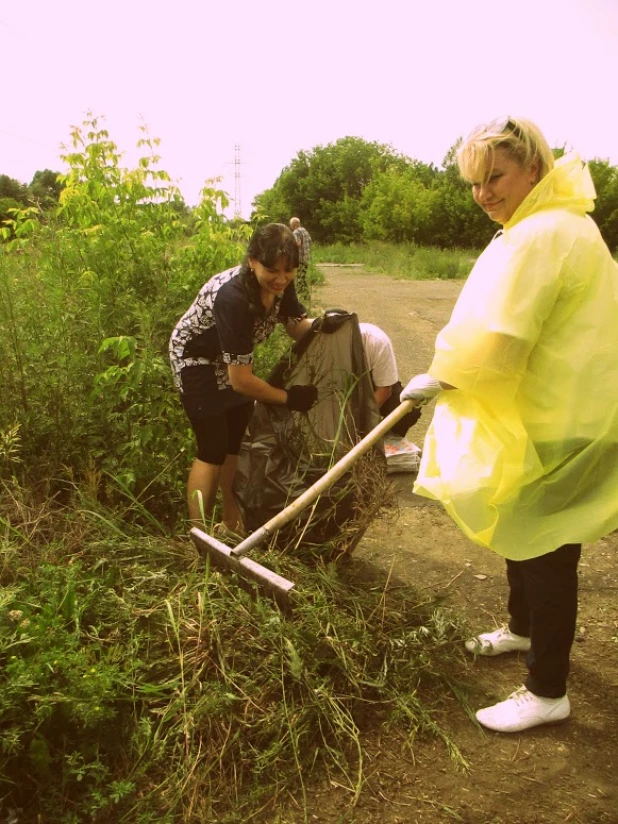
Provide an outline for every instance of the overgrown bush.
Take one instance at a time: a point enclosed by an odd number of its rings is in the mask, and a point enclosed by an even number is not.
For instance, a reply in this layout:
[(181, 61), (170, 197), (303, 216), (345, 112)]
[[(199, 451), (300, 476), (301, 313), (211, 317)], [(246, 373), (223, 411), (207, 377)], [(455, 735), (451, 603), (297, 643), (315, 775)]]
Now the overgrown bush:
[(220, 214), (226, 197), (214, 188), (205, 188), (189, 234), (179, 195), (164, 171), (158, 169), (157, 142), (146, 135), (137, 144), (145, 151), (135, 170), (122, 169), (119, 150), (94, 118), (72, 132), (73, 151), (64, 158), (69, 166), (56, 216), (40, 224), (34, 207), (21, 210), (2, 230), (6, 242), (0, 246), (0, 432), (7, 433), (19, 425), (20, 465), (11, 469), (25, 480), (54, 479), (49, 492), (55, 494), (62, 482), (82, 478), (87, 471), (99, 473), (101, 495), (115, 496), (119, 488), (162, 513), (169, 507), (169, 491), (178, 487), (192, 442), (185, 419), (172, 387), (166, 344), (174, 324), (207, 278), (241, 260), (247, 240), (247, 227), (231, 228)]
[(301, 563), (293, 554), (265, 549), (259, 559), (296, 583), (295, 613), (285, 620), (270, 601), (253, 600), (232, 578), (207, 569), (189, 542), (156, 539), (136, 527), (123, 526), (99, 504), (77, 495), (69, 507), (34, 503), (26, 492), (6, 483), (0, 491), (2, 509), (11, 525), (0, 544), (2, 594), (0, 604), (0, 804), (21, 811), (19, 820), (77, 824), (86, 821), (108, 824), (158, 822), (252, 821), (289, 792), (301, 793), (314, 777), (328, 775), (358, 797), (364, 782), (364, 732), (394, 722), (413, 739), (420, 732), (438, 736), (460, 765), (465, 763), (430, 707), (440, 707), (440, 696), (456, 694), (461, 631), (453, 617), (434, 602), (352, 560), (334, 567), (316, 560)]
[[(173, 185), (159, 168), (154, 139), (143, 138), (144, 155), (135, 170), (122, 169), (116, 147), (94, 118), (75, 131), (58, 210), (41, 221), (36, 207), (19, 209), (0, 230), (0, 497), (0, 805), (8, 820), (82, 824), (251, 821), (275, 805), (284, 792), (301, 792), (313, 775), (331, 775), (357, 798), (364, 783), (362, 729), (394, 720), (411, 735), (424, 730), (440, 736), (457, 760), (463, 760), (427, 707), (456, 686), (452, 676), (460, 630), (452, 617), (408, 588), (392, 587), (356, 563), (329, 565), (329, 551), (283, 552), (263, 547), (264, 563), (297, 582), (296, 612), (285, 621), (270, 602), (254, 600), (231, 579), (209, 570), (187, 540), (170, 538), (175, 519), (185, 518), (181, 490), (193, 440), (172, 385), (166, 354), (169, 332), (207, 277), (238, 262), (247, 243), (247, 228), (228, 225), (219, 213), (226, 197), (214, 188), (205, 188), (201, 204), (188, 221)], [(277, 337), (259, 352), (258, 369), (267, 372), (285, 339)]]

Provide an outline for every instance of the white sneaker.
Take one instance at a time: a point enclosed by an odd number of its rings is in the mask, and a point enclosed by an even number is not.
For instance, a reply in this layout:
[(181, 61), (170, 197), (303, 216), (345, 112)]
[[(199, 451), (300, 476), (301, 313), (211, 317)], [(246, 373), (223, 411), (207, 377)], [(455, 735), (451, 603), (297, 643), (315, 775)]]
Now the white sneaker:
[(528, 651), (531, 645), (530, 638), (517, 635), (511, 632), (506, 625), (494, 631), (481, 634), (470, 639), (465, 642), (465, 647), (467, 651), (475, 655), (488, 656), (495, 656), (503, 653), (515, 651)]
[(570, 703), (567, 695), (556, 699), (537, 696), (523, 686), (510, 695), (506, 700), (495, 705), (477, 711), (476, 717), (480, 724), (492, 730), (500, 732), (517, 732), (540, 725), (558, 722), (567, 718), (570, 714)]

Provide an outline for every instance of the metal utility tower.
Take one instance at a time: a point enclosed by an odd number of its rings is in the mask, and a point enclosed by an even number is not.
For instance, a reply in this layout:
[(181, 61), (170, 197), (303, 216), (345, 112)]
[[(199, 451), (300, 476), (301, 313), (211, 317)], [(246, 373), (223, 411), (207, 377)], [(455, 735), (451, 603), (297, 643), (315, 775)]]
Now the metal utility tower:
[(234, 219), (241, 219), (242, 215), (241, 202), (241, 171), (240, 148), (240, 144), (235, 144), (235, 159), (234, 163), (235, 169), (235, 198)]

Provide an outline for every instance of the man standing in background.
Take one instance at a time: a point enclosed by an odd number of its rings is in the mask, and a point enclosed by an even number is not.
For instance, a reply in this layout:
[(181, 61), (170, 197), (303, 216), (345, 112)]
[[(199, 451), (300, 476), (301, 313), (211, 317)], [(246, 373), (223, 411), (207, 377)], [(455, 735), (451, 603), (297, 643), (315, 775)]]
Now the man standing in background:
[(311, 257), (311, 238), (307, 230), (301, 226), (299, 217), (292, 217), (288, 223), (296, 239), (299, 250), (299, 263), (295, 283), (297, 294), (301, 300), (310, 300), (310, 293), (307, 275)]
[[(380, 327), (370, 323), (360, 322), (359, 327), (362, 338), (366, 363), (369, 370), (374, 388), (374, 397), (382, 417), (386, 417), (392, 411), (399, 406), (401, 387), (392, 341)], [(419, 408), (414, 408), (392, 427), (389, 434), (404, 438), (408, 429), (418, 421), (421, 413)]]

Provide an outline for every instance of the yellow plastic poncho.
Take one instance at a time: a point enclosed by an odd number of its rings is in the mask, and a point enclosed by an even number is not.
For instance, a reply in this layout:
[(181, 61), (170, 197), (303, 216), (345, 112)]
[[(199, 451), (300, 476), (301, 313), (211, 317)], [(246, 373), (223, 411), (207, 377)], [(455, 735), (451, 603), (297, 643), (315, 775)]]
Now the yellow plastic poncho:
[(470, 539), (516, 561), (548, 553), (565, 543), (591, 542), (618, 528), (618, 268), (593, 221), (585, 213), (593, 209), (595, 190), (588, 171), (576, 155), (564, 156), (523, 201), (504, 229), (480, 256), (460, 294), (448, 325), (437, 336), (435, 355), (428, 373), (458, 389), (441, 392), (428, 433), (414, 492), (441, 501), (450, 515)]

